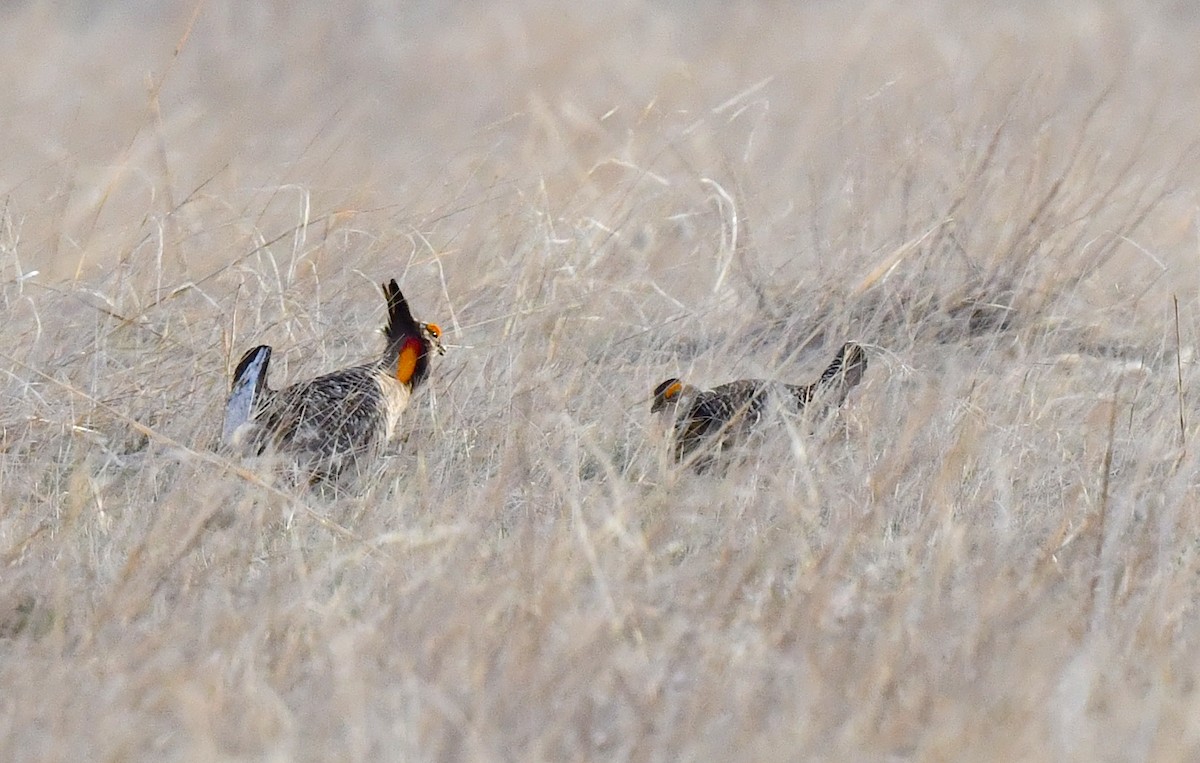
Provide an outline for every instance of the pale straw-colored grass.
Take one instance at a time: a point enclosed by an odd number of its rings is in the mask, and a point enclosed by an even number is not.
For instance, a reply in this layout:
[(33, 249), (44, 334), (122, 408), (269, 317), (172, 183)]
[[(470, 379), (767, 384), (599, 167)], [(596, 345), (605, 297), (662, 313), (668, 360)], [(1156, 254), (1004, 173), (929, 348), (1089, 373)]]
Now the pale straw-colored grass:
[[(1200, 753), (1200, 574), (1196, 428), (1196, 132), (1200, 86), (1193, 67), (1200, 15), (1182, 3), (887, 3), (501, 3), (396, 11), (391, 3), (52, 4), (36, 0), (0, 12), (0, 287), (6, 340), (0, 349), (0, 759), (798, 760), (1192, 760)], [(275, 345), (274, 385), (300, 380), (377, 353), (383, 308), (376, 284), (396, 276), (422, 319), (441, 323), (448, 348), (403, 424), (405, 436), (358, 494), (334, 496), (278, 488), (260, 465), (231, 463), (214, 450), (231, 365), (254, 343)], [(747, 375), (809, 382), (848, 338), (869, 348), (871, 368), (842, 413), (809, 433), (781, 432), (754, 458), (700, 477), (671, 468), (648, 402), (654, 383), (678, 374), (704, 386)]]

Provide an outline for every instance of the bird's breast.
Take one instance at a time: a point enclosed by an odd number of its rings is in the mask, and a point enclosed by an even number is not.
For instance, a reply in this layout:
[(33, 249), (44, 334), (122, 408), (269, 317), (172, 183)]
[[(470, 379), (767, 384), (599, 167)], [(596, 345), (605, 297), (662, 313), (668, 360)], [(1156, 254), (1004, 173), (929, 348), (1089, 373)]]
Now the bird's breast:
[(384, 439), (389, 441), (393, 438), (396, 431), (396, 426), (402, 414), (409, 404), (411, 397), (411, 392), (408, 386), (398, 381), (395, 377), (383, 372), (379, 372), (373, 375), (381, 396), (381, 410), (383, 422)]

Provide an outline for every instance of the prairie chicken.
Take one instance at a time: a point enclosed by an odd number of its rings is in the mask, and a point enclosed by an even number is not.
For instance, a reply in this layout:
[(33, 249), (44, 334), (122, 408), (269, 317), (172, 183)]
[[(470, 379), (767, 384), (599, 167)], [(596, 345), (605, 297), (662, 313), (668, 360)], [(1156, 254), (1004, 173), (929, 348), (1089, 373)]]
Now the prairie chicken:
[(395, 279), (382, 286), (388, 309), (388, 321), (382, 330), (388, 340), (382, 356), (376, 361), (340, 370), (275, 391), (266, 385), (271, 346), (261, 345), (246, 352), (236, 368), (227, 405), (221, 442), (246, 456), (271, 452), (293, 456), (297, 467), (313, 481), (336, 479), (348, 467), (364, 468), (396, 434), (396, 425), (414, 390), (428, 375), (431, 350), (444, 355), (437, 324), (416, 322)]
[[(850, 342), (842, 346), (831, 363), (816, 382), (806, 385), (795, 385), (756, 379), (739, 380), (718, 386), (710, 390), (700, 390), (672, 377), (655, 387), (651, 411), (674, 419), (674, 458), (682, 463), (709, 441), (723, 449), (735, 446), (745, 440), (772, 411), (798, 412), (815, 403), (825, 409), (841, 406), (852, 388), (861, 382), (867, 366), (866, 353), (860, 345)], [(711, 458), (694, 458), (692, 462), (700, 472), (709, 465)]]

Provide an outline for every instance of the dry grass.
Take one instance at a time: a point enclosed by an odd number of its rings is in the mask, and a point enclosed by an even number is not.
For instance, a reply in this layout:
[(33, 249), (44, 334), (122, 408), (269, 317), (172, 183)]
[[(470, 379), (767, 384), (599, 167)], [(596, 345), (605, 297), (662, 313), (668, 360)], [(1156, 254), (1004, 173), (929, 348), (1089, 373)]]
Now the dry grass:
[[(391, 3), (210, 3), (118, 9), (33, 1), (1, 11), (0, 289), (7, 340), (0, 350), (0, 759), (1014, 760), (1191, 760), (1200, 756), (1200, 529), (1197, 430), (1196, 132), (1200, 91), (1193, 64), (1200, 16), (1186, 4), (888, 3), (524, 3), (393, 11)], [(383, 308), (374, 283), (397, 276), (422, 317), (442, 324), (450, 348), (406, 422), (407, 437), (363, 495), (332, 500), (281, 492), (211, 452), (232, 362), (260, 340), (276, 345), (275, 384), (307, 377), (375, 353)], [(704, 385), (752, 375), (806, 382), (851, 337), (870, 347), (872, 368), (841, 416), (808, 436), (785, 437), (721, 479), (672, 471), (647, 409), (654, 382), (681, 373)]]

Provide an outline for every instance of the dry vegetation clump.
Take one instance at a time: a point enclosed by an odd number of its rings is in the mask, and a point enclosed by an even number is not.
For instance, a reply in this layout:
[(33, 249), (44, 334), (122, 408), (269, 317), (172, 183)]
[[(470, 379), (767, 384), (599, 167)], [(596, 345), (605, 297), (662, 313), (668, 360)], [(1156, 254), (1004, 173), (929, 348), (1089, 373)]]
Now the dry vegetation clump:
[[(1190, 69), (1200, 16), (1186, 4), (720, 3), (433, 4), (403, 11), (379, 2), (199, 5), (28, 2), (1, 10), (0, 293), (7, 339), (0, 354), (0, 759), (797, 760), (1195, 759), (1200, 753), (1200, 529), (1198, 525), (1195, 222), (1200, 81)], [(374, 356), (382, 318), (375, 283), (395, 276), (448, 345), (403, 423), (406, 435), (356, 495), (327, 496), (281, 489), (259, 465), (230, 463), (214, 450), (230, 368), (250, 345), (272, 343), (276, 386)], [(653, 384), (675, 374), (707, 386), (746, 376), (808, 382), (845, 339), (867, 346), (871, 369), (841, 414), (805, 433), (782, 431), (759, 454), (709, 476), (674, 469), (648, 410)]]

